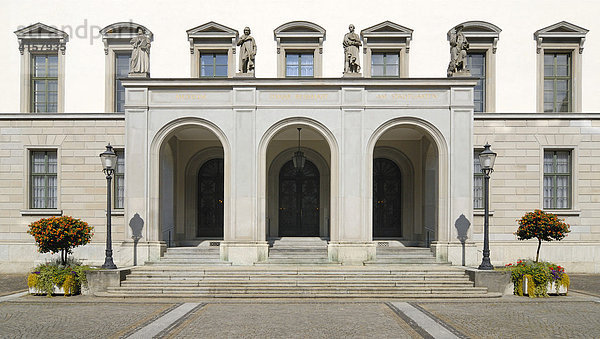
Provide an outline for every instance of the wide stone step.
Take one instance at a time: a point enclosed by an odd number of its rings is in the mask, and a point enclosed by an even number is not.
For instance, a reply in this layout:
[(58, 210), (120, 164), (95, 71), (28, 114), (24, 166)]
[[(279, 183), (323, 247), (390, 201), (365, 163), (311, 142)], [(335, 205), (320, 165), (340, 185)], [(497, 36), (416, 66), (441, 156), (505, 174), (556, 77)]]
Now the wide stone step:
[(363, 287), (367, 288), (376, 287), (397, 287), (416, 288), (425, 287), (429, 288), (438, 287), (472, 287), (473, 283), (469, 281), (464, 281), (460, 282), (454, 281), (441, 281), (435, 282), (413, 281), (348, 281), (342, 280), (338, 281), (332, 280), (328, 281), (312, 280), (297, 280), (283, 281), (279, 280), (271, 281), (211, 281), (199, 280), (195, 281), (185, 280), (147, 280), (145, 281), (124, 281), (121, 286), (124, 287), (147, 286), (156, 287), (176, 287), (183, 286), (192, 287), (197, 286), (201, 287), (205, 286), (224, 287), (243, 287), (247, 286), (258, 287), (302, 286), (311, 287)]
[(384, 299), (447, 299), (496, 298), (501, 297), (501, 293), (470, 293), (466, 292), (458, 293), (417, 293), (410, 291), (406, 292), (402, 292), (370, 294), (370, 293), (357, 294), (349, 293), (342, 294), (320, 293), (291, 294), (287, 293), (245, 293), (241, 294), (217, 293), (172, 293), (150, 294), (131, 294), (124, 292), (99, 292), (94, 295), (101, 297), (126, 298), (224, 298), (234, 298), (255, 299), (264, 298), (268, 299), (297, 298), (297, 299), (308, 298), (312, 299), (319, 298), (361, 299), (371, 299), (375, 298)]
[(279, 274), (294, 275), (352, 275), (356, 276), (375, 275), (397, 275), (406, 276), (440, 274), (465, 276), (465, 272), (454, 268), (450, 266), (439, 265), (417, 266), (401, 265), (387, 266), (362, 266), (358, 268), (350, 268), (340, 265), (334, 265), (328, 266), (322, 265), (318, 267), (310, 267), (286, 265), (279, 266), (273, 265), (267, 265), (247, 267), (239, 266), (231, 266), (225, 267), (206, 265), (200, 265), (196, 266), (190, 265), (182, 266), (168, 265), (145, 266), (132, 269), (132, 274), (155, 274), (159, 272), (175, 275), (186, 275), (193, 274), (234, 276), (235, 275), (275, 275)]
[(219, 260), (201, 259), (162, 259), (159, 261), (151, 261), (145, 262), (145, 265), (165, 265), (165, 264), (177, 266), (202, 265), (232, 266), (232, 263), (224, 261)]
[(106, 291), (116, 293), (123, 292), (135, 294), (186, 293), (227, 293), (231, 294), (248, 293), (280, 293), (284, 292), (292, 294), (317, 293), (346, 293), (363, 294), (367, 293), (371, 294), (384, 293), (404, 292), (423, 293), (458, 293), (462, 292), (486, 294), (488, 289), (468, 286), (445, 286), (441, 287), (425, 286), (341, 286), (337, 285), (333, 286), (296, 286), (278, 285), (254, 286), (250, 285), (236, 286), (176, 286), (170, 285), (165, 287), (155, 286), (132, 286), (110, 287)]
[(460, 276), (446, 275), (419, 275), (415, 276), (397, 275), (371, 275), (365, 276), (343, 275), (273, 275), (205, 275), (201, 274), (187, 275), (157, 274), (134, 274), (127, 277), (127, 281), (156, 280), (188, 280), (227, 281), (263, 281), (296, 280), (300, 279), (330, 281), (337, 281), (341, 280), (348, 281), (427, 281), (435, 282), (438, 281), (469, 281), (468, 277), (464, 275)]

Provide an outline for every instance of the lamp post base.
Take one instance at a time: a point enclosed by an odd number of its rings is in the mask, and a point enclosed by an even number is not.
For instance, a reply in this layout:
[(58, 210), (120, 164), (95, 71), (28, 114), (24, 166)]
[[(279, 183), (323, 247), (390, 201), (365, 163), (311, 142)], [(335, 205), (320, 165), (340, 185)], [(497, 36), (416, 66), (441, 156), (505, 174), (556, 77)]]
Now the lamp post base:
[(478, 269), (481, 270), (493, 270), (494, 268), (494, 267), (491, 263), (489, 257), (484, 257), (481, 264), (479, 265)]

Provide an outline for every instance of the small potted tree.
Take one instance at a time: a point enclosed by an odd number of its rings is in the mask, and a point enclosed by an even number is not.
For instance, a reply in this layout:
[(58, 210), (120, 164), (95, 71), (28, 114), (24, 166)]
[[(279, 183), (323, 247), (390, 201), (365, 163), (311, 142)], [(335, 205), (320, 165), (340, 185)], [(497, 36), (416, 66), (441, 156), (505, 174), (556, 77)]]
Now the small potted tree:
[(93, 228), (84, 221), (67, 216), (44, 218), (30, 224), (27, 232), (33, 236), (38, 246), (38, 251), (42, 253), (61, 253), (61, 259), (37, 266), (28, 277), (28, 285), (32, 294), (61, 294), (70, 295), (78, 293), (82, 285), (86, 283), (84, 271), (90, 267), (83, 266), (68, 257), (73, 248), (89, 243), (93, 235)]
[(507, 266), (512, 272), (512, 278), (515, 285), (515, 293), (521, 295), (527, 294), (531, 297), (540, 296), (547, 296), (549, 292), (556, 291), (557, 294), (566, 293), (569, 285), (569, 277), (564, 271), (563, 267), (552, 263), (539, 261), (539, 255), (542, 241), (560, 241), (570, 232), (569, 225), (552, 213), (547, 213), (540, 210), (536, 210), (525, 214), (522, 218), (518, 219), (519, 226), (515, 234), (518, 240), (538, 239), (538, 244), (535, 260), (520, 260), (514, 265), (509, 263)]

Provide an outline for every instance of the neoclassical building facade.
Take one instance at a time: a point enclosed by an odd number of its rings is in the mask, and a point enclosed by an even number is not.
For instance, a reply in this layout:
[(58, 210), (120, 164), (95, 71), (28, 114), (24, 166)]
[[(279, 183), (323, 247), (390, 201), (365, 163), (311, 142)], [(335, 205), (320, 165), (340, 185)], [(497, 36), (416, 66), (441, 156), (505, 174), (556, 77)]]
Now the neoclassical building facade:
[[(0, 271), (24, 271), (49, 257), (38, 254), (32, 237), (26, 233), (29, 223), (45, 216), (68, 215), (83, 219), (95, 227), (93, 242), (75, 250), (74, 256), (91, 264), (103, 263), (106, 232), (106, 182), (98, 156), (109, 142), (119, 155), (111, 198), (114, 259), (118, 266), (139, 265), (159, 258), (168, 246), (219, 246), (221, 259), (237, 265), (250, 265), (268, 260), (271, 241), (284, 237), (319, 238), (327, 242), (328, 260), (356, 266), (376, 258), (376, 246), (428, 247), (440, 262), (472, 266), (480, 264), (483, 235), (483, 183), (477, 156), (487, 142), (498, 155), (490, 186), (490, 243), (492, 264), (501, 265), (534, 255), (537, 242), (516, 240), (517, 218), (537, 208), (556, 213), (572, 226), (565, 240), (542, 245), (541, 257), (577, 272), (600, 272), (600, 97), (594, 84), (600, 74), (600, 42), (593, 37), (599, 25), (591, 15), (567, 7), (556, 21), (543, 11), (532, 14), (525, 26), (504, 9), (494, 14), (475, 8), (449, 13), (434, 9), (433, 18), (403, 15), (399, 4), (388, 4), (400, 15), (330, 18), (335, 9), (303, 16), (311, 20), (289, 20), (263, 16), (259, 4), (253, 10), (257, 16), (195, 16), (182, 13), (182, 19), (159, 19), (162, 6), (149, 10), (150, 17), (136, 16), (131, 3), (124, 9), (134, 20), (120, 21), (108, 11), (102, 11), (88, 27), (89, 9), (77, 9), (62, 22), (53, 16), (31, 24), (32, 17), (21, 13), (0, 26), (6, 32), (13, 31), (3, 61), (10, 69), (3, 83), (0, 129)], [(446, 76), (452, 42), (458, 31), (468, 42), (464, 55), (469, 75)], [(149, 45), (149, 69), (131, 72), (132, 42), (138, 39)], [(422, 11), (427, 4), (416, 3), (407, 12)], [(358, 54), (347, 49), (348, 41), (358, 44)], [(85, 19), (85, 29), (72, 25)], [(301, 12), (319, 7), (315, 2)], [(89, 29), (89, 41), (80, 36)], [(546, 2), (534, 1), (524, 9)]]

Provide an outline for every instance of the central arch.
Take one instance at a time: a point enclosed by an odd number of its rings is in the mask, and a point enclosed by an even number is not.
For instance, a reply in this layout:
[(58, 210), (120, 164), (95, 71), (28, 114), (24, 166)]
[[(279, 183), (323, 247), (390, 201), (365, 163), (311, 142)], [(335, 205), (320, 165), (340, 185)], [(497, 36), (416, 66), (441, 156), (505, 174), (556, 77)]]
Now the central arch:
[(338, 229), (337, 221), (338, 201), (338, 171), (339, 155), (336, 139), (330, 131), (320, 123), (308, 118), (298, 117), (279, 121), (268, 129), (259, 143), (259, 159), (258, 214), (258, 224), (264, 238), (269, 237), (279, 237), (279, 185), (281, 169), (291, 160), (294, 153), (297, 149), (297, 128), (302, 128), (303, 138), (302, 150), (305, 154), (307, 160), (314, 164), (319, 174), (319, 201), (318, 206), (319, 236), (336, 240)]

